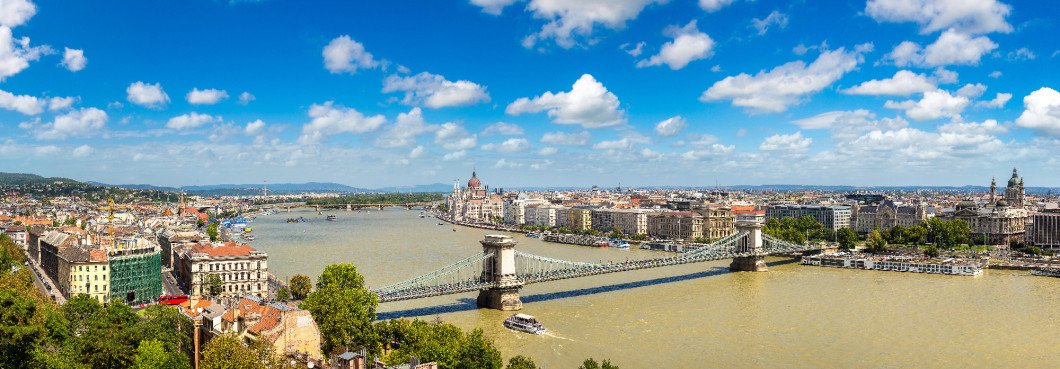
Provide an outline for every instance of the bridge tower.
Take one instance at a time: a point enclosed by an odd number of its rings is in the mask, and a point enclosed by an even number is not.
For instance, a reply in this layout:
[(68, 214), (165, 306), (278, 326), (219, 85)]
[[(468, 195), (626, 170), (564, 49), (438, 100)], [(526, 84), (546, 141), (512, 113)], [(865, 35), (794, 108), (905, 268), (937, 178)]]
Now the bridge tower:
[(763, 240), (761, 230), (764, 226), (761, 222), (754, 220), (737, 220), (734, 224), (738, 232), (748, 232), (746, 237), (739, 240), (736, 245), (736, 253), (743, 253), (750, 252), (758, 254), (758, 255), (734, 258), (730, 266), (730, 271), (767, 271), (768, 269), (764, 261), (763, 249)]
[(486, 235), (484, 240), (480, 241), (483, 247), (483, 252), (487, 254), (494, 253), (493, 258), (486, 260), (483, 273), (486, 282), (492, 282), (493, 286), (487, 289), (481, 290), (477, 300), (478, 306), (506, 311), (521, 310), (522, 306), (518, 290), (524, 285), (516, 276), (515, 253), (514, 249), (516, 242), (508, 235)]

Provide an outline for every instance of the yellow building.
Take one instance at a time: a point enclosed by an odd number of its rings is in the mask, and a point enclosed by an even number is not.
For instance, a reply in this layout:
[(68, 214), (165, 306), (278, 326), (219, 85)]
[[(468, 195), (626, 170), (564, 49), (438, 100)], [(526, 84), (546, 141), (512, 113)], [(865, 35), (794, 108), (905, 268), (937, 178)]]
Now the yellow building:
[(68, 299), (83, 293), (88, 295), (101, 303), (108, 303), (110, 299), (110, 273), (108, 265), (107, 253), (103, 250), (90, 249), (90, 246), (73, 245), (64, 248), (58, 255), (58, 268), (59, 276), (56, 280), (57, 286), (61, 294)]
[(568, 227), (573, 230), (587, 230), (592, 228), (592, 208), (575, 207), (568, 209)]

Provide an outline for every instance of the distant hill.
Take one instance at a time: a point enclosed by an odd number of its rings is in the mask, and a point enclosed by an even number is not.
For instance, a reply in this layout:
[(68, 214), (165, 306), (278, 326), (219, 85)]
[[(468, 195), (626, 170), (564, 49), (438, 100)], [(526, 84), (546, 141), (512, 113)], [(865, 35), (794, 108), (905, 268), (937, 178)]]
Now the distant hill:
[[(267, 184), (269, 192), (275, 191), (278, 193), (282, 192), (286, 193), (313, 192), (377, 192), (369, 189), (353, 187), (336, 183), (309, 182), (300, 184), (288, 183)], [(216, 185), (184, 186), (183, 189), (190, 192), (193, 192), (226, 189), (255, 189), (260, 193), (262, 189), (262, 184), (220, 184)]]
[(99, 186), (130, 189), (150, 190), (154, 190), (170, 192), (179, 192), (179, 189), (171, 187), (156, 186), (147, 184), (124, 184), (116, 185), (108, 184), (92, 181), (87, 181), (86, 183)]
[(432, 184), (424, 185), (404, 186), (386, 187), (374, 189), (378, 192), (409, 193), (424, 193), (428, 192), (439, 193), (437, 192), (444, 193), (452, 191), (452, 185), (442, 184), (444, 183), (436, 183)]
[(81, 183), (71, 179), (59, 177), (44, 177), (33, 174), (0, 172), (0, 185), (10, 185), (12, 186), (23, 185), (46, 184), (58, 181), (69, 183)]

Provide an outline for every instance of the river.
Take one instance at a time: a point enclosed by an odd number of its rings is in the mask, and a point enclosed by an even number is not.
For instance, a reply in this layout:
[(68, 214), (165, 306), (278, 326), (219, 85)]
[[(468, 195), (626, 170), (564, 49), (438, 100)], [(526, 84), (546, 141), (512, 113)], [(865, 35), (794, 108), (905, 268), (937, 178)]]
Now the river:
[[(536, 336), (504, 329), (500, 323), (511, 313), (475, 307), (476, 292), (381, 304), (378, 310), (379, 318), (412, 317), (428, 320), (439, 318), (465, 329), (482, 328), (507, 359), (516, 355), (529, 356), (542, 368), (577, 368), (585, 358), (608, 359), (621, 368), (797, 367), (1055, 367), (1060, 358), (1054, 344), (1060, 341), (1060, 279), (1031, 276), (1028, 272), (989, 270), (979, 277), (933, 275), (802, 266), (790, 259), (768, 258), (769, 272), (728, 272), (728, 260), (633, 271), (529, 285), (522, 289), (523, 312), (537, 317), (550, 330), (548, 335)], [(302, 273), (314, 280), (328, 264), (355, 263), (371, 289), (414, 277), (481, 251), (480, 240), (490, 231), (438, 224), (437, 218), (419, 218), (420, 211), (389, 207), (382, 211), (335, 211), (322, 214), (307, 210), (258, 217), (253, 224), (256, 248), (268, 252), (270, 272), (283, 279)], [(621, 261), (672, 255), (661, 251), (605, 249), (548, 243), (514, 234), (518, 250), (553, 258), (589, 262)], [(304, 216), (306, 223), (287, 224), (286, 217)], [(338, 215), (338, 221), (324, 221), (327, 214)]]

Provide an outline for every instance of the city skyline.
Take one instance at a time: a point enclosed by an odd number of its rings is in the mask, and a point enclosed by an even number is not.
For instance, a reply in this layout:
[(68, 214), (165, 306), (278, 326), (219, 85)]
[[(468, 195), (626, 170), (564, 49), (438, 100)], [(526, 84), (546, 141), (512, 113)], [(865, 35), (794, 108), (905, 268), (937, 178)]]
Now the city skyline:
[(783, 184), (877, 186), (986, 186), (991, 176), (1003, 181), (1014, 166), (1037, 188), (1060, 182), (1060, 96), (1056, 63), (1060, 48), (1047, 37), (1058, 29), (1049, 4), (1029, 1), (872, 0), (845, 4), (723, 0), (675, 1), (639, 0), (562, 2), (542, 0), (480, 0), (437, 2), (387, 2), (197, 1), (168, 4), (121, 2), (105, 9), (92, 3), (2, 0), (0, 12), (0, 125), (6, 133), (0, 148), (5, 170), (117, 184), (182, 185), (329, 182), (367, 188), (467, 181), (474, 167), (491, 187), (578, 186), (690, 186)]

